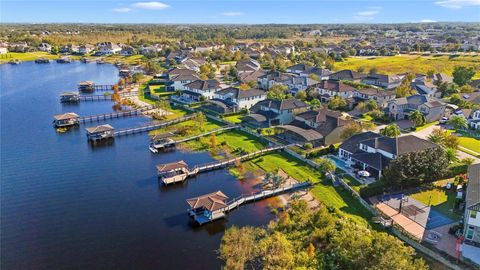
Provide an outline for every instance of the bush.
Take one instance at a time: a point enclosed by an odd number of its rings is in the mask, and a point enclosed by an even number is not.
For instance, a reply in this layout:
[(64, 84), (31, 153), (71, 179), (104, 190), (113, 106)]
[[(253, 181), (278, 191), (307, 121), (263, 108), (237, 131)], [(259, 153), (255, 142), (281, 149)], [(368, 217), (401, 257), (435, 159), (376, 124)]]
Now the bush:
[(467, 165), (460, 163), (454, 163), (449, 166), (446, 178), (449, 178), (454, 177), (460, 174), (464, 174), (467, 173), (468, 167)]
[(314, 150), (306, 154), (306, 157), (309, 158), (313, 158), (335, 153), (337, 149), (336, 148), (334, 145), (330, 145), (327, 149), (327, 147), (317, 150)]
[(360, 194), (364, 199), (368, 199), (370, 197), (377, 195), (383, 194), (384, 192), (389, 190), (389, 187), (388, 187), (386, 182), (382, 181), (377, 181), (373, 183), (360, 189)]

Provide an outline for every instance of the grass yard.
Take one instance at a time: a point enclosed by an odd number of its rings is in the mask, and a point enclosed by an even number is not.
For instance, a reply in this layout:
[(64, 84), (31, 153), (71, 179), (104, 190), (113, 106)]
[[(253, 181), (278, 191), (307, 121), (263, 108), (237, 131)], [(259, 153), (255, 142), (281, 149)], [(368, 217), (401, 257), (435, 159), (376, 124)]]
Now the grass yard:
[(206, 121), (201, 127), (193, 120), (189, 120), (184, 122), (168, 126), (164, 128), (158, 130), (154, 130), (149, 133), (150, 135), (161, 134), (169, 132), (174, 132), (180, 129), (186, 129), (186, 134), (182, 136), (183, 135), (177, 135), (172, 138), (176, 140), (181, 139), (188, 137), (193, 136), (220, 128), (221, 126), (220, 124), (210, 121)]
[(56, 59), (60, 57), (59, 55), (55, 55), (45, 52), (31, 52), (21, 53), (9, 52), (9, 53), (1, 55), (0, 58), (0, 63), (7, 63), (7, 62), (12, 60), (17, 59), (21, 61), (33, 61), (39, 58), (41, 58)]
[(433, 126), (439, 124), (439, 121), (433, 121), (435, 122), (428, 123), (422, 126), (416, 127), (415, 131), (419, 131), (431, 126)]
[[(379, 57), (351, 57), (342, 62), (337, 62), (335, 65), (335, 70), (349, 69), (358, 70), (358, 68), (363, 67), (366, 72), (373, 67), (376, 67), (380, 73), (394, 74), (408, 72), (425, 74), (431, 70), (451, 75), (455, 66), (473, 66), (478, 71), (480, 71), (480, 56), (461, 56), (455, 57), (443, 56), (430, 56), (408, 55), (403, 55), (399, 56)], [(475, 78), (480, 78), (480, 72), (476, 73)]]
[(235, 115), (233, 115), (225, 117), (223, 119), (229, 122), (234, 123), (238, 123), (242, 122), (242, 120), (244, 116), (245, 115), (239, 114)]
[(104, 58), (105, 61), (110, 63), (114, 63), (117, 61), (132, 65), (133, 64), (140, 64), (142, 59), (145, 57), (142, 55), (133, 55), (129, 56), (115, 55), (109, 55)]
[[(409, 194), (409, 196), (427, 205), (431, 205), (433, 209), (455, 220), (459, 220), (462, 216), (462, 212), (452, 211), (455, 204), (455, 198), (456, 194), (453, 186), (451, 190), (447, 190), (443, 187), (448, 180), (443, 180), (435, 182), (433, 187), (426, 188), (413, 194)], [(453, 182), (453, 180), (450, 181)]]
[[(479, 154), (477, 153), (480, 153), (480, 140), (472, 137), (460, 136), (458, 136), (459, 145), (469, 150), (473, 151), (474, 152), (469, 152), (467, 153), (471, 154), (475, 156)], [(449, 133), (453, 133), (456, 131), (452, 130), (448, 130)]]

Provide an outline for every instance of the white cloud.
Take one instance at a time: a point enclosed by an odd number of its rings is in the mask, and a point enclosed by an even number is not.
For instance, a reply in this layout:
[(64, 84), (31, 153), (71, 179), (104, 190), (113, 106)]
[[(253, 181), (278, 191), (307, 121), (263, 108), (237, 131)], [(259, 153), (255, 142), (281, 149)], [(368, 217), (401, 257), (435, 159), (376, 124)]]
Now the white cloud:
[(368, 21), (373, 20), (375, 15), (379, 14), (382, 7), (376, 6), (371, 6), (373, 7), (368, 7), (367, 10), (356, 12), (353, 17), (355, 20), (362, 21)]
[(159, 2), (137, 2), (132, 5), (132, 7), (141, 9), (160, 10), (165, 9), (169, 7), (169, 5)]
[(114, 12), (125, 13), (132, 11), (132, 9), (127, 7), (124, 7), (120, 8), (114, 8), (113, 10)]
[(429, 19), (423, 19), (419, 21), (422, 23), (433, 23), (437, 22), (437, 21)]
[(459, 9), (468, 6), (479, 6), (480, 4), (480, 0), (441, 0), (443, 1), (438, 1), (434, 3), (443, 7), (454, 9)]
[(221, 14), (224, 16), (242, 16), (246, 14), (243, 12), (225, 12)]

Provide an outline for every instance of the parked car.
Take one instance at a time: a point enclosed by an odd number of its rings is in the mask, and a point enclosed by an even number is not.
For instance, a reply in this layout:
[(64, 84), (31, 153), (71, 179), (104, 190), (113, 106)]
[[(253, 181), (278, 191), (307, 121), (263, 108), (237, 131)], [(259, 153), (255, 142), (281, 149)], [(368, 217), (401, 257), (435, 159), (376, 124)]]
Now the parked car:
[(452, 185), (452, 183), (448, 182), (447, 183), (445, 186), (446, 189), (449, 190), (451, 189)]
[(447, 123), (449, 119), (446, 117), (442, 117), (439, 121), (440, 124), (444, 124)]

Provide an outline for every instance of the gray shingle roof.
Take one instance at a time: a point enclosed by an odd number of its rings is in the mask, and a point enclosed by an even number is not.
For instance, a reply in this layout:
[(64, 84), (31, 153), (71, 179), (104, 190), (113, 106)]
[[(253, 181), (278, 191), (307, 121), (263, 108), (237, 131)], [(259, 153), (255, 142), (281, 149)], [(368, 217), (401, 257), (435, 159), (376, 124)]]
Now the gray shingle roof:
[(469, 166), (468, 171), (468, 179), (469, 179), (467, 188), (466, 199), (466, 207), (471, 210), (478, 211), (480, 211), (480, 163), (478, 164), (473, 164)]

